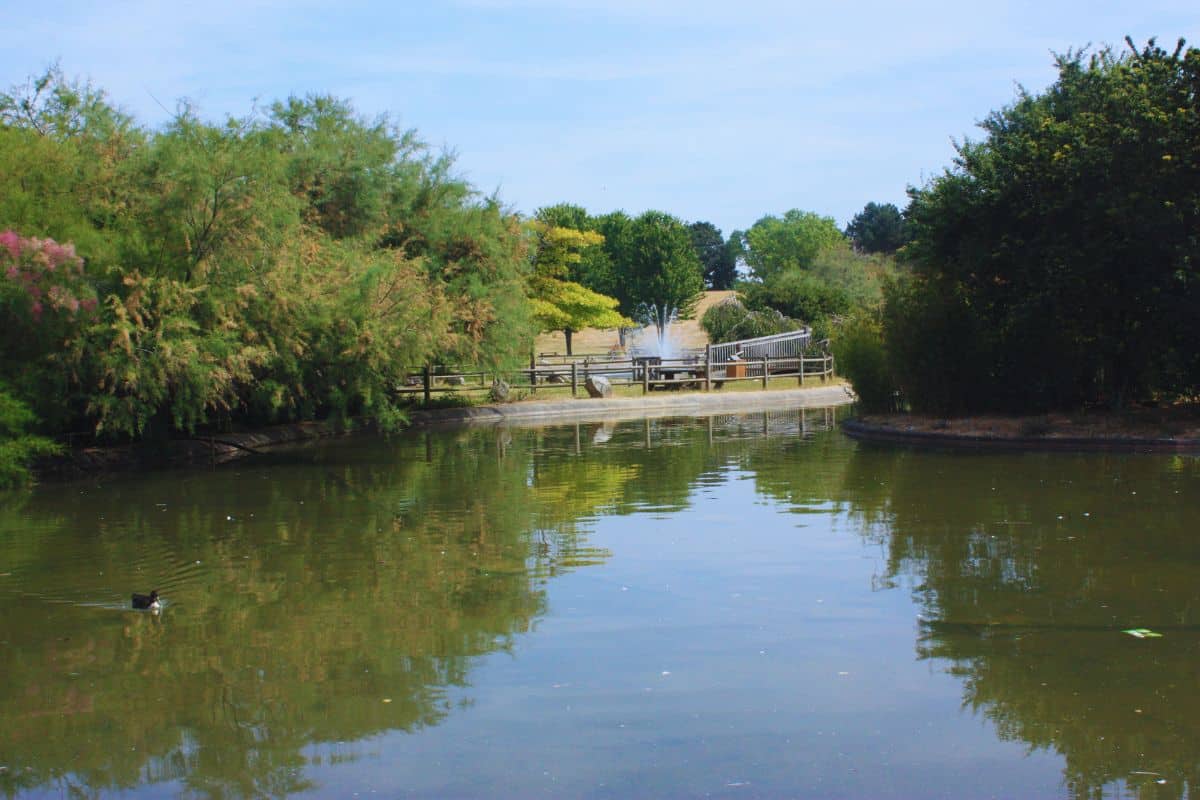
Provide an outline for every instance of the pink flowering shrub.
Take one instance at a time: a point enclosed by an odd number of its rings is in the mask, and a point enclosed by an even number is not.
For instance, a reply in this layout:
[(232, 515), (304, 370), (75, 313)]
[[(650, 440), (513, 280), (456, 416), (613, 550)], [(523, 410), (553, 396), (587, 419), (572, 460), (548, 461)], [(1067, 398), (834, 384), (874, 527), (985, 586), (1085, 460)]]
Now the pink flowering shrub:
[(72, 386), (78, 384), (77, 372), (65, 369), (65, 356), (78, 351), (97, 318), (97, 294), (84, 270), (84, 263), (71, 244), (61, 244), (49, 238), (24, 237), (11, 230), (0, 231), (0, 338), (0, 383), (6, 383), (18, 401), (28, 403), (38, 418), (51, 427), (61, 421), (50, 417), (73, 405), (67, 398)]
[(60, 244), (49, 238), (22, 237), (12, 230), (0, 232), (0, 300), (7, 323), (13, 324), (24, 317), (34, 325), (41, 324), (45, 315), (52, 314), (63, 320), (74, 320), (78, 313), (94, 311), (97, 301), (84, 276), (84, 261), (77, 254), (72, 244)]

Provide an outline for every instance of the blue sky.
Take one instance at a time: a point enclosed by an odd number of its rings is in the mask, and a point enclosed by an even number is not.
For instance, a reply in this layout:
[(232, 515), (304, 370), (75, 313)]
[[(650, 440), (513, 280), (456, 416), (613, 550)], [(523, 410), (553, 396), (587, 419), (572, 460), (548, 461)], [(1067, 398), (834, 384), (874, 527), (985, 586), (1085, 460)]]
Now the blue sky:
[(1052, 52), (1155, 36), (1168, 47), (1180, 36), (1200, 45), (1200, 3), (1187, 1), (963, 3), (922, 1), (806, 4), (768, 0), (469, 0), (329, 3), (251, 0), (192, 2), (10, 2), (0, 57), (0, 85), (12, 86), (57, 59), (68, 75), (89, 78), (120, 106), (151, 126), (165, 122), (181, 97), (190, 99), (207, 118), (249, 114), (254, 105), (293, 94), (330, 93), (350, 99), (365, 115), (387, 114), (431, 144), (456, 151), (459, 173), (521, 212), (565, 200), (595, 211), (663, 209), (688, 221), (710, 220), (726, 233), (792, 207), (829, 215), (843, 225), (869, 201), (905, 204), (905, 186), (922, 183), (952, 162), (952, 139), (974, 135), (975, 122), (1013, 99), (1017, 84), (1036, 91), (1053, 82)]

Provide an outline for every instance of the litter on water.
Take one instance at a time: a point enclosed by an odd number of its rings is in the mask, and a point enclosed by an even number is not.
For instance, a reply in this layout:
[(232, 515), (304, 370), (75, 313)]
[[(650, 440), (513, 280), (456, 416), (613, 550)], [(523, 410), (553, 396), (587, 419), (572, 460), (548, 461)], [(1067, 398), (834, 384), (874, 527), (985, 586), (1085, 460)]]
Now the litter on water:
[(1135, 628), (1122, 631), (1124, 633), (1139, 638), (1161, 638), (1163, 634), (1154, 631), (1146, 628)]

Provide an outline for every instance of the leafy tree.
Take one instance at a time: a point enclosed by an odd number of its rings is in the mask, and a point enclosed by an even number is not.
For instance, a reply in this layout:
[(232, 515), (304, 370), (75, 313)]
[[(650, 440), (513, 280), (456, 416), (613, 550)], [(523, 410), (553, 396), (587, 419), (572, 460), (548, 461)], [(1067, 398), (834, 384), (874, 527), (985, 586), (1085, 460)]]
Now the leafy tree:
[(1157, 391), (1194, 395), (1200, 383), (1200, 326), (1197, 322), (1200, 206), (1200, 50), (1179, 45), (1171, 53), (1151, 43), (1122, 55), (1107, 48), (1087, 58), (1081, 51), (1057, 57), (1058, 79), (1043, 95), (1021, 92), (1014, 104), (990, 115), (982, 124), (984, 140), (960, 144), (955, 166), (911, 196), (913, 279), (895, 295), (896, 307), (885, 319), (885, 332), (912, 404), (928, 410), (961, 411), (991, 408), (1025, 411), (1103, 402), (1116, 406)]
[(0, 279), (0, 312), (8, 335), (0, 345), (0, 375), (51, 431), (86, 427), (119, 437), (163, 436), (201, 426), (368, 414), (390, 426), (401, 419), (394, 389), (412, 366), (437, 360), (492, 366), (511, 365), (527, 353), (532, 334), (525, 235), (516, 216), (454, 176), (451, 158), (431, 155), (412, 133), (395, 130), (384, 118), (365, 120), (337, 98), (314, 96), (273, 104), (269, 115), (207, 123), (187, 107), (158, 131), (145, 131), (107, 103), (103, 93), (52, 70), (0, 97), (0, 226), (8, 259)]
[(896, 387), (888, 354), (884, 346), (878, 315), (862, 314), (847, 320), (837, 327), (830, 339), (839, 372), (851, 381), (861, 407), (869, 411), (893, 411)]
[(533, 273), (530, 280), (534, 320), (542, 331), (560, 330), (564, 333), (567, 355), (572, 354), (572, 333), (585, 328), (615, 328), (632, 325), (632, 321), (617, 312), (618, 300), (598, 293), (568, 279), (572, 266), (579, 263), (587, 251), (598, 248), (604, 238), (598, 233), (556, 226), (535, 219), (528, 224), (535, 240), (532, 249)]
[[(602, 233), (607, 226), (613, 233), (613, 239), (606, 238), (618, 282), (614, 295), (619, 299), (622, 312), (636, 317), (640, 306), (652, 307), (661, 313), (664, 309), (674, 309), (681, 320), (691, 317), (703, 291), (702, 265), (697, 257), (687, 228), (676, 218), (659, 211), (648, 211), (631, 221), (620, 211), (601, 221)], [(652, 321), (661, 327), (661, 318)]]
[(692, 242), (704, 270), (705, 284), (715, 290), (731, 289), (736, 278), (736, 262), (734, 253), (722, 236), (721, 231), (709, 222), (695, 222), (688, 227)]
[(26, 405), (9, 391), (4, 383), (0, 381), (0, 491), (27, 483), (30, 479), (29, 463), (38, 457), (59, 452), (61, 448), (49, 439), (29, 433), (37, 419)]
[(868, 253), (893, 253), (906, 243), (907, 239), (906, 225), (899, 209), (892, 203), (880, 204), (869, 202), (849, 223), (846, 230), (846, 236), (850, 238), (857, 250)]
[(844, 315), (851, 310), (850, 300), (844, 289), (807, 271), (792, 269), (774, 276), (770, 283), (753, 283), (745, 285), (745, 294), (748, 306), (755, 309), (772, 308), (788, 316), (810, 322), (836, 315)]
[(878, 316), (884, 285), (895, 272), (893, 259), (889, 256), (856, 254), (845, 240), (830, 246), (818, 253), (808, 269), (789, 268), (775, 274), (766, 282), (747, 282), (742, 286), (747, 307), (757, 310), (771, 309), (812, 326), (817, 339), (830, 338), (839, 323), (853, 316)]
[(844, 237), (832, 218), (794, 209), (785, 213), (783, 217), (767, 216), (760, 219), (744, 234), (746, 262), (757, 279), (766, 281), (776, 274), (788, 269), (808, 269), (821, 250), (843, 241)]
[(130, 229), (129, 164), (146, 143), (147, 135), (134, 120), (110, 104), (104, 92), (85, 82), (68, 80), (57, 66), (0, 95), (0, 218), (0, 227), (49, 237), (60, 242), (71, 242), (88, 255), (89, 270), (94, 276), (120, 261), (118, 247)]
[[(576, 282), (593, 291), (602, 294), (612, 294), (614, 282), (611, 258), (606, 247), (585, 247), (579, 254), (579, 259), (568, 264), (567, 279)], [(562, 203), (538, 209), (533, 217), (542, 223), (583, 232), (597, 233), (604, 237), (601, 220), (591, 216), (582, 206)]]
[(385, 115), (368, 122), (357, 116), (348, 102), (326, 95), (310, 95), (302, 99), (294, 96), (270, 106), (271, 124), (287, 157), (286, 172), (291, 191), (304, 201), (304, 221), (338, 238), (380, 233), (388, 221), (390, 197), (400, 158), (419, 149), (414, 132), (394, 130)]

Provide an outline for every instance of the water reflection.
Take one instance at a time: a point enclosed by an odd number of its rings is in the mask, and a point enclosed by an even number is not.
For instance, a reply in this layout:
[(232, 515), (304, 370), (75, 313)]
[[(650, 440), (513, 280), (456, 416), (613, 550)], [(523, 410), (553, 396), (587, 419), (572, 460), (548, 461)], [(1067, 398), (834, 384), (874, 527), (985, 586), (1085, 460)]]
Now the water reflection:
[[(700, 418), (420, 432), (385, 441), (354, 440), (280, 453), (231, 468), (49, 486), (0, 510), (0, 786), (7, 796), (128, 793), (229, 796), (344, 795), (347, 763), (373, 775), (394, 795), (600, 796), (661, 795), (872, 797), (972, 795), (1183, 798), (1197, 787), (1200, 704), (1200, 543), (1192, 529), (1200, 511), (1200, 463), (1178, 456), (930, 453), (859, 445), (835, 433), (830, 409)], [(156, 588), (168, 599), (159, 617), (127, 610), (129, 591)], [(513, 751), (538, 751), (564, 782), (543, 786), (541, 765), (522, 773)], [(1140, 641), (1121, 632), (1138, 626), (1165, 634)]]
[[(383, 442), (336, 442), (210, 472), (183, 472), (41, 487), (34, 495), (0, 509), (0, 669), (7, 691), (0, 693), (0, 790), (10, 797), (35, 789), (61, 794), (137, 789), (220, 796), (279, 796), (314, 788), (307, 771), (314, 764), (354, 761), (361, 751), (351, 744), (387, 731), (418, 731), (438, 724), (469, 698), (469, 675), (477, 657), (510, 648), (546, 611), (546, 582), (578, 568), (602, 565), (610, 553), (588, 541), (592, 524), (600, 515), (680, 511), (697, 481), (746, 456), (747, 430), (791, 425), (794, 437), (832, 426), (832, 411), (804, 411), (693, 421), (667, 419), (538, 429), (492, 429), (416, 433)], [(155, 588), (168, 599), (161, 617), (126, 610), (129, 591)]]
[[(917, 647), (919, 657), (943, 664), (963, 682), (964, 703), (993, 722), (998, 736), (1062, 754), (1064, 779), (1072, 797), (1099, 797), (1123, 787), (1140, 797), (1189, 797), (1200, 784), (1196, 754), (1200, 738), (1200, 696), (1196, 665), (1200, 662), (1200, 541), (1194, 534), (1200, 506), (1200, 461), (1185, 457), (1037, 454), (1003, 456), (947, 455), (863, 447), (852, 460), (847, 476), (847, 495), (865, 533), (887, 545), (890, 579), (910, 582), (925, 614)], [(1121, 631), (1142, 626), (1165, 634), (1159, 639), (1138, 640)]]

